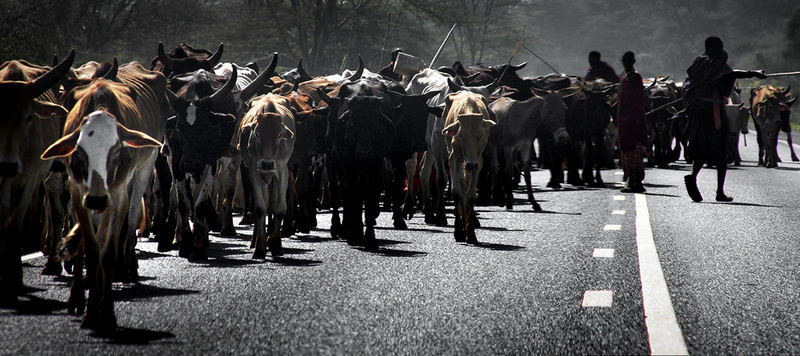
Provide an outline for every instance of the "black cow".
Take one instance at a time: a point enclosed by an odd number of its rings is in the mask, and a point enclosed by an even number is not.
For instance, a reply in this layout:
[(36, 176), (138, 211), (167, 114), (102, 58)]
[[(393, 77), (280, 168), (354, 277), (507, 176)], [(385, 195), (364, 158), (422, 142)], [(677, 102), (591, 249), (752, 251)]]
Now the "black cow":
[(163, 44), (159, 43), (157, 51), (157, 55), (151, 62), (151, 70), (161, 72), (165, 77), (170, 78), (176, 75), (193, 72), (200, 69), (212, 71), (214, 66), (219, 63), (223, 53), (223, 43), (220, 44), (217, 51), (213, 53), (204, 49), (196, 49), (184, 43), (182, 43), (169, 53), (165, 53)]

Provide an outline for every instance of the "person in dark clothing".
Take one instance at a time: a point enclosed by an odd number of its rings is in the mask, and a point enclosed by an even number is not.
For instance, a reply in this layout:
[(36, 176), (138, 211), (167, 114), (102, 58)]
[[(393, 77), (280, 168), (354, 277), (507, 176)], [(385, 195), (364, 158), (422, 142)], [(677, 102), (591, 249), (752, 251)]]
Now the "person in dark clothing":
[(705, 163), (713, 163), (717, 169), (717, 184), (716, 201), (729, 202), (734, 199), (725, 194), (724, 189), (727, 167), (726, 152), (729, 128), (724, 106), (727, 98), (731, 93), (736, 79), (757, 77), (761, 79), (767, 78), (763, 71), (750, 71), (732, 70), (727, 63), (728, 56), (723, 47), (723, 41), (718, 37), (712, 36), (705, 39), (705, 53), (696, 58), (687, 71), (688, 78), (684, 86), (685, 93), (684, 100), (688, 120), (685, 133), (690, 143), (688, 149), (694, 160), (692, 173), (684, 177), (685, 185), (690, 198), (697, 203), (703, 200), (702, 196), (697, 187), (696, 178)]
[(398, 81), (402, 81), (402, 76), (399, 74), (393, 71), (396, 59), (399, 53), (404, 51), (400, 48), (395, 48), (391, 53), (391, 60), (389, 64), (381, 69), (378, 73), (382, 76)]
[(647, 129), (644, 108), (644, 88), (641, 75), (634, 69), (635, 57), (634, 52), (628, 51), (622, 56), (622, 62), (625, 71), (621, 77), (617, 116), (620, 159), (626, 180), (626, 184), (620, 191), (625, 192), (644, 193), (645, 189), (642, 183), (645, 174), (643, 161), (645, 152), (645, 145), (647, 141)]
[(601, 54), (597, 51), (591, 51), (588, 57), (590, 66), (584, 79), (587, 81), (593, 81), (597, 79), (603, 79), (611, 83), (619, 83), (619, 78), (613, 68), (603, 61), (601, 61)]

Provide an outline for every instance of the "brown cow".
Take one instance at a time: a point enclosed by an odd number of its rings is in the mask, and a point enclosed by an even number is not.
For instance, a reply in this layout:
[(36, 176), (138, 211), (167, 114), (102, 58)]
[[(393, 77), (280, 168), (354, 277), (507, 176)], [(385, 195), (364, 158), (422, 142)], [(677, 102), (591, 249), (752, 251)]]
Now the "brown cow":
[(454, 234), (456, 241), (465, 241), (472, 244), (478, 244), (475, 234), (474, 200), (477, 188), (478, 177), (483, 161), (482, 157), (484, 149), (488, 141), (490, 128), (496, 124), (493, 113), (489, 108), (483, 95), (465, 91), (460, 91), (447, 96), (444, 111), (445, 125), (441, 132), (445, 137), (445, 141), (449, 158), (451, 185), (455, 203), (455, 229)]
[[(274, 258), (282, 254), (280, 238), (281, 224), (287, 209), (286, 193), (288, 186), (289, 174), (287, 163), (292, 154), (294, 143), (295, 122), (290, 103), (285, 97), (273, 94), (267, 94), (253, 99), (250, 104), (250, 109), (245, 115), (237, 129), (237, 149), (248, 169), (255, 210), (255, 223), (251, 243), (255, 248), (253, 259), (265, 259), (267, 244)], [(270, 215), (268, 238), (266, 228), (266, 213)]]
[[(103, 78), (98, 79), (87, 85), (76, 88), (68, 95), (77, 101), (69, 113), (64, 129), (64, 136), (44, 151), (42, 159), (67, 157), (73, 215), (76, 223), (70, 234), (70, 238), (78, 238), (81, 246), (85, 249), (89, 290), (88, 306), (81, 326), (101, 331), (111, 331), (116, 325), (111, 287), (118, 250), (124, 245), (122, 259), (130, 258), (128, 247), (135, 243), (133, 233), (139, 219), (141, 199), (151, 175), (160, 142), (152, 137), (163, 138), (165, 129), (164, 114), (166, 80), (161, 74), (145, 70), (137, 62), (125, 66), (117, 73), (116, 66)], [(69, 311), (79, 312), (83, 308), (82, 264), (79, 258), (75, 268), (75, 276), (68, 306)], [(127, 224), (127, 231), (121, 230)]]
[(68, 71), (74, 59), (74, 50), (66, 59), (51, 69), (21, 60), (8, 61), (0, 65), (0, 145), (0, 298), (6, 301), (13, 301), (21, 290), (22, 284), (22, 271), (20, 258), (23, 239), (39, 238), (41, 227), (26, 227), (24, 222), (31, 203), (43, 179), (48, 173), (52, 162), (39, 159), (41, 152), (51, 142), (58, 138), (66, 109), (56, 103), (56, 95), (53, 89)]

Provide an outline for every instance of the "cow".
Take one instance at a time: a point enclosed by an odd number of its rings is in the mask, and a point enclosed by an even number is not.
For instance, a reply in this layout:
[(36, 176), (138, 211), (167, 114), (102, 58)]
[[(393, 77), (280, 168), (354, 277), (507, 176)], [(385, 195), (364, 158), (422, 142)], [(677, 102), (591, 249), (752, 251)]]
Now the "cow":
[(446, 97), (444, 113), (445, 125), (441, 132), (445, 139), (449, 161), (452, 192), (455, 203), (454, 236), (456, 241), (478, 244), (475, 232), (474, 198), (476, 193), (478, 176), (483, 163), (483, 151), (488, 141), (490, 128), (495, 125), (494, 115), (486, 103), (486, 98), (482, 95), (466, 91), (460, 91), (450, 94)]
[(178, 46), (168, 54), (164, 51), (163, 43), (159, 43), (157, 50), (157, 55), (151, 62), (151, 70), (160, 72), (169, 79), (174, 76), (186, 73), (190, 73), (200, 69), (211, 71), (220, 61), (222, 57), (224, 47), (221, 42), (217, 50), (213, 53), (204, 49), (196, 49), (183, 43)]
[[(217, 173), (215, 177), (215, 192), (217, 196), (217, 202), (218, 212), (221, 217), (221, 227), (220, 232), (222, 236), (237, 236), (232, 219), (233, 197), (236, 186), (236, 181), (241, 168), (245, 200), (243, 219), (251, 217), (251, 197), (249, 190), (250, 184), (246, 183), (249, 178), (248, 166), (241, 166), (241, 161), (238, 156), (219, 158), (217, 166)], [(219, 63), (215, 68), (214, 73), (220, 77), (227, 78), (231, 76), (235, 66), (237, 73), (237, 79), (232, 94), (236, 106), (235, 113), (237, 119), (241, 118), (248, 109), (246, 102), (258, 93), (266, 92), (265, 84), (269, 82), (277, 65), (278, 55), (274, 52), (272, 58), (266, 70), (259, 74), (251, 68), (238, 66), (232, 63)]]
[(741, 90), (735, 87), (728, 98), (725, 106), (726, 116), (728, 116), (730, 132), (728, 142), (727, 156), (729, 165), (731, 163), (735, 166), (740, 166), (742, 161), (739, 150), (739, 133), (746, 134), (749, 132), (748, 127), (748, 123), (750, 115), (749, 109), (745, 107), (741, 97)]
[[(111, 287), (118, 251), (123, 249), (122, 259), (134, 252), (123, 248), (136, 242), (133, 234), (139, 220), (141, 199), (154, 167), (155, 159), (161, 144), (158, 138), (164, 137), (166, 112), (165, 79), (160, 73), (148, 71), (134, 62), (117, 69), (116, 65), (102, 78), (97, 79), (88, 85), (75, 88), (68, 95), (76, 101), (67, 118), (62, 137), (46, 149), (40, 157), (45, 160), (61, 157), (67, 157), (72, 209), (76, 223), (68, 237), (79, 240), (86, 257), (89, 297), (85, 314), (81, 325), (99, 332), (108, 332), (116, 327)], [(80, 261), (74, 268), (75, 277), (68, 304), (70, 311), (80, 312), (83, 303), (82, 270)]]
[(0, 65), (0, 105), (3, 109), (0, 115), (0, 231), (0, 302), (14, 301), (22, 289), (22, 270), (20, 258), (22, 245), (25, 240), (39, 239), (41, 231), (40, 227), (25, 225), (26, 216), (37, 206), (31, 206), (39, 187), (51, 168), (53, 162), (40, 160), (39, 156), (49, 143), (58, 138), (67, 110), (59, 103), (55, 89), (69, 70), (74, 58), (74, 50), (64, 60), (52, 68), (36, 65), (23, 60), (8, 61)]
[(759, 164), (769, 168), (776, 168), (780, 159), (777, 152), (778, 136), (780, 130), (787, 132), (787, 140), (789, 144), (793, 161), (796, 158), (790, 136), (789, 118), (791, 105), (796, 101), (796, 97), (791, 97), (790, 91), (791, 87), (786, 88), (773, 86), (762, 86), (751, 90), (751, 108), (754, 125), (756, 129), (759, 149)]
[[(289, 99), (272, 93), (254, 98), (250, 103), (250, 108), (237, 127), (237, 150), (248, 168), (249, 180), (254, 201), (255, 221), (251, 245), (255, 248), (252, 259), (265, 259), (267, 244), (274, 258), (283, 255), (280, 241), (281, 223), (287, 211), (287, 190), (290, 178), (287, 164), (292, 154), (295, 141), (295, 120)], [(267, 231), (265, 224), (267, 214), (270, 214), (269, 231)]]
[(673, 141), (675, 141), (674, 130), (675, 121), (672, 119), (673, 113), (678, 110), (676, 100), (680, 98), (680, 94), (678, 88), (673, 81), (668, 80), (665, 78), (656, 78), (651, 80), (650, 84), (645, 89), (645, 109), (648, 113), (647, 117), (648, 147), (653, 153), (652, 157), (648, 159), (648, 166), (657, 166), (660, 168), (666, 168), (669, 164), (675, 160), (674, 149), (680, 150), (680, 143), (676, 142), (677, 147), (673, 149)]
[[(343, 235), (351, 245), (362, 245), (368, 250), (376, 251), (379, 247), (375, 238), (374, 228), (379, 212), (379, 200), (382, 189), (381, 173), (384, 160), (389, 153), (395, 132), (396, 110), (391, 100), (386, 93), (386, 87), (378, 80), (351, 76), (339, 89), (336, 97), (330, 97), (321, 89), (317, 90), (320, 97), (330, 108), (328, 113), (329, 127), (328, 136), (332, 144), (328, 161), (332, 192), (333, 214), (331, 232), (334, 237)], [(341, 227), (336, 226), (338, 222), (338, 210), (336, 206), (339, 192), (343, 201), (343, 223)], [(362, 223), (362, 205), (364, 214), (364, 223)]]
[[(568, 150), (568, 167), (567, 183), (574, 185), (586, 185), (600, 187), (604, 185), (600, 171), (605, 158), (609, 154), (606, 150), (605, 139), (607, 129), (611, 119), (610, 95), (616, 88), (604, 81), (600, 80), (592, 82), (582, 82), (579, 90), (570, 95), (564, 97), (567, 103), (566, 126), (570, 139), (570, 144)], [(581, 174), (578, 176), (578, 167), (581, 167)]]
[[(223, 157), (230, 157), (235, 153), (231, 144), (235, 130), (237, 105), (231, 92), (236, 85), (237, 71), (234, 66), (231, 76), (226, 79), (211, 72), (201, 69), (188, 75), (176, 76), (169, 83), (178, 91), (174, 95), (170, 89), (166, 93), (175, 115), (168, 120), (167, 142), (178, 203), (177, 209), (172, 209), (176, 214), (175, 240), (179, 241), (179, 255), (194, 260), (207, 260), (209, 223), (217, 216), (211, 199), (213, 179), (218, 160)], [(188, 220), (190, 208), (194, 224), (190, 227)], [(193, 188), (191, 182), (197, 183)]]
[[(445, 165), (447, 160), (447, 156), (445, 140), (440, 134), (444, 126), (444, 118), (432, 114), (428, 116), (427, 129), (427, 150), (424, 155), (420, 174), (422, 190), (423, 208), (426, 223), (437, 225), (447, 225), (444, 206), (444, 193), (447, 180)], [(431, 97), (428, 101), (428, 105), (436, 108), (444, 106), (446, 97), (450, 93), (463, 90), (478, 93), (487, 98), (500, 84), (496, 81), (483, 86), (462, 86), (453, 81), (452, 77), (432, 69), (424, 69), (412, 77), (405, 90), (408, 94), (417, 95), (439, 91), (438, 95)], [(436, 175), (432, 178), (434, 171)]]
[(280, 74), (280, 78), (286, 80), (294, 85), (307, 81), (314, 79), (306, 71), (303, 66), (302, 62), (302, 58), (300, 58), (297, 65), (295, 69), (288, 70)]
[(495, 115), (497, 125), (492, 128), (490, 135), (490, 143), (501, 152), (504, 163), (501, 168), (496, 153), (493, 158), (493, 166), (505, 170), (502, 175), (497, 172), (493, 172), (493, 177), (504, 177), (504, 182), (494, 182), (503, 186), (503, 196), (506, 209), (513, 209), (514, 164), (518, 162), (520, 171), (524, 175), (528, 199), (535, 211), (542, 211), (541, 207), (536, 201), (532, 192), (529, 168), (531, 148), (541, 125), (557, 128), (553, 131), (553, 141), (558, 145), (565, 146), (570, 139), (565, 127), (566, 107), (561, 96), (556, 93), (549, 93), (541, 97), (535, 96), (523, 101), (505, 97), (496, 100), (490, 104), (490, 108)]

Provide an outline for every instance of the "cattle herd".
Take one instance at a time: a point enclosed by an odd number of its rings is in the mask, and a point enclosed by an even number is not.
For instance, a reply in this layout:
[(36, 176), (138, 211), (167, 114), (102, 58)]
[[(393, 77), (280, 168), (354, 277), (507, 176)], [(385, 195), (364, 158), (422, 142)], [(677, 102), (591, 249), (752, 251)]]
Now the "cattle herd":
[[(182, 44), (167, 54), (160, 43), (149, 70), (137, 63), (91, 62), (73, 68), (74, 51), (51, 68), (16, 59), (0, 65), (0, 224), (0, 294), (3, 302), (13, 302), (23, 289), (21, 259), (23, 248), (38, 240), (47, 261), (42, 274), (59, 275), (65, 270), (74, 276), (68, 301), (69, 313), (84, 314), (82, 326), (103, 332), (116, 326), (111, 286), (113, 281), (135, 282), (138, 278), (135, 245), (138, 237), (153, 236), (160, 251), (178, 250), (178, 255), (194, 261), (207, 259), (210, 231), (235, 237), (233, 211), (243, 214), (241, 224), (253, 224), (251, 246), (254, 260), (282, 256), (281, 238), (315, 229), (317, 209), (331, 209), (331, 236), (368, 250), (379, 249), (374, 230), (381, 208), (391, 211), (394, 229), (406, 229), (406, 222), (420, 209), (426, 224), (448, 225), (444, 202), (450, 197), (454, 205), (454, 240), (477, 245), (475, 204), (493, 204), (513, 209), (513, 191), (522, 175), (533, 210), (542, 211), (533, 194), (529, 170), (532, 161), (551, 172), (547, 187), (558, 189), (562, 184), (604, 186), (599, 169), (614, 167), (616, 86), (601, 80), (588, 82), (579, 77), (553, 74), (536, 78), (522, 78), (516, 73), (526, 64), (464, 67), (457, 61), (453, 66), (421, 70), (397, 81), (366, 70), (362, 60), (355, 71), (312, 78), (302, 66), (277, 74), (278, 53), (261, 73), (257, 64), (222, 63), (223, 45), (213, 52)], [(758, 133), (760, 164), (774, 168), (779, 160), (776, 149), (778, 131), (789, 132), (790, 89), (765, 86), (753, 89), (748, 109), (735, 94), (726, 110), (732, 123), (730, 159), (739, 164), (738, 135), (752, 115)], [(647, 80), (645, 91), (651, 166), (665, 167), (681, 157), (683, 119), (679, 114), (682, 84), (662, 77)]]

